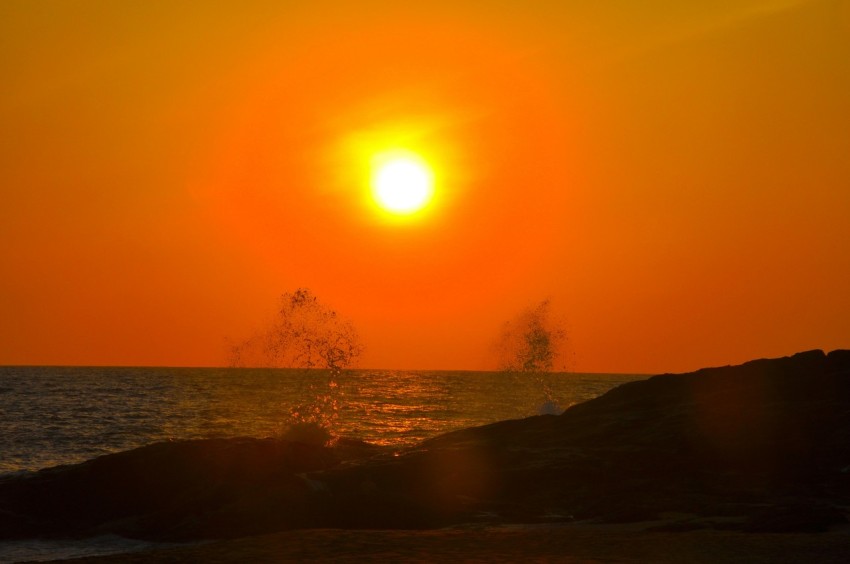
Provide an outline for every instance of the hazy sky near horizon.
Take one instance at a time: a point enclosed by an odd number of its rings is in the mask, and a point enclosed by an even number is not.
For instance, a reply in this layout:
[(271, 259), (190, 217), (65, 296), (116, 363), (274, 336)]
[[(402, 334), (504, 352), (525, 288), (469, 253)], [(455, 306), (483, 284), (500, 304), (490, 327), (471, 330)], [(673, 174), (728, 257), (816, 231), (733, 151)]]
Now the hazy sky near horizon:
[[(492, 369), (492, 344), (503, 322), (547, 296), (566, 321), (570, 342), (567, 368), (579, 371), (646, 372), (681, 371), (816, 348), (850, 347), (850, 0), (610, 1), (435, 1), (412, 7), (389, 1), (231, 2), (4, 1), (0, 6), (0, 265), (0, 364), (222, 365), (229, 341), (244, 338), (273, 314), (280, 294), (305, 286), (356, 324), (367, 347), (364, 367)], [(420, 153), (435, 169), (433, 205), (408, 220), (390, 221), (369, 205), (366, 172), (371, 152), (400, 145)]]

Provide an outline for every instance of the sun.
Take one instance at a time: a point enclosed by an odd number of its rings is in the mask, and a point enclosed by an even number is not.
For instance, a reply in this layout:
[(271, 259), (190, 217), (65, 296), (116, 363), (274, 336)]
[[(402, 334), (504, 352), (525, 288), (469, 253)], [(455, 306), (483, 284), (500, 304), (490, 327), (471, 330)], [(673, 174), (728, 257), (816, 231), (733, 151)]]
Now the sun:
[(427, 162), (417, 154), (409, 151), (392, 151), (378, 155), (373, 159), (371, 180), (372, 196), (378, 206), (387, 212), (398, 215), (408, 215), (422, 210), (429, 202), (433, 195), (433, 173)]

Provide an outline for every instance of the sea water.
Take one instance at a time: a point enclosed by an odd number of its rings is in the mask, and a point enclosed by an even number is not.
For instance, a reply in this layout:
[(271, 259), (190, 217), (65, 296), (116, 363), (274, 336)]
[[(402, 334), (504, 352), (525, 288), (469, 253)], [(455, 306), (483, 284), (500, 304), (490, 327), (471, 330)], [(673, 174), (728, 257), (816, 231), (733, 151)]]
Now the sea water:
[[(264, 438), (283, 435), (296, 412), (304, 413), (304, 407), (320, 407), (334, 434), (397, 448), (407, 446), (444, 432), (504, 420), (555, 412), (599, 395), (624, 382), (645, 378), (641, 375), (558, 373), (531, 375), (462, 371), (354, 370), (334, 378), (322, 371), (264, 369), (57, 367), (0, 367), (0, 475), (33, 471), (47, 467), (81, 462), (98, 456), (169, 440), (247, 436)], [(0, 562), (55, 559), (143, 549), (153, 544), (114, 537), (100, 537), (78, 541), (50, 541), (32, 540), (0, 542)]]
[(280, 436), (290, 423), (293, 409), (329, 393), (334, 399), (332, 423), (335, 434), (383, 445), (406, 446), (447, 431), (553, 411), (553, 405), (563, 408), (593, 398), (624, 382), (646, 377), (641, 375), (553, 373), (536, 376), (467, 371), (353, 370), (333, 379), (322, 371), (265, 369), (82, 367), (0, 367), (0, 474), (73, 463), (159, 441), (246, 436), (262, 438)]

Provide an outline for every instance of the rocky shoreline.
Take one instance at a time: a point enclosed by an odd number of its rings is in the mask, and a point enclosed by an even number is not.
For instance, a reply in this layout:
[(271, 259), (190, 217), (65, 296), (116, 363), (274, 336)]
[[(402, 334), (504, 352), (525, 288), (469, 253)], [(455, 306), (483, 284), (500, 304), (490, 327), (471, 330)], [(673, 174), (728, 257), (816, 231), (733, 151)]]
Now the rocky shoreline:
[(499, 527), (511, 524), (621, 523), (655, 521), (658, 532), (694, 531), (796, 533), (822, 532), (846, 523), (850, 501), (850, 351), (811, 351), (780, 359), (759, 360), (732, 367), (705, 369), (689, 374), (660, 376), (625, 384), (563, 413), (502, 422), (442, 435), (400, 453), (344, 439), (331, 448), (276, 439), (223, 439), (160, 443), (71, 465), (0, 479), (0, 539), (83, 537), (107, 534), (150, 540), (184, 541), (234, 538), (299, 529), (376, 529), (421, 530), (456, 526)]

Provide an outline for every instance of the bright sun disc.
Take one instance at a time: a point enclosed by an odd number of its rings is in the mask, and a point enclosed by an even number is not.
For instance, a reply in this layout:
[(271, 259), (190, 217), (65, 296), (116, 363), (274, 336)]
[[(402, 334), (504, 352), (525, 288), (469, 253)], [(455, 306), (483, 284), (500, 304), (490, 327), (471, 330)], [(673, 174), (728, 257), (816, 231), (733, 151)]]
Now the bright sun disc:
[(405, 153), (399, 153), (377, 158), (373, 168), (372, 185), (374, 199), (380, 207), (389, 212), (397, 214), (410, 214), (423, 208), (431, 198), (433, 189), (433, 181), (432, 174), (427, 164), (415, 154)]

